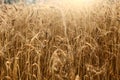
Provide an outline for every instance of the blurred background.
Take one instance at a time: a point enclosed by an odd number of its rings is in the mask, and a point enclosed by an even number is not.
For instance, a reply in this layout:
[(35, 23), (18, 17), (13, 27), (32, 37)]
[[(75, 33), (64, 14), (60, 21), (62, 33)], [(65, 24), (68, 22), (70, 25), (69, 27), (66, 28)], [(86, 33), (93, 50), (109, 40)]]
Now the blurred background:
[(43, 3), (48, 0), (0, 0), (0, 4), (10, 4), (17, 3), (21, 2), (27, 4), (32, 4), (40, 2), (41, 3)]
[[(0, 4), (5, 4), (3, 3), (8, 4), (18, 3), (21, 2), (26, 4), (30, 4), (39, 3), (37, 2), (41, 3), (53, 1), (55, 2), (66, 1), (74, 1), (72, 0), (0, 0)], [(102, 0), (104, 1), (108, 1), (112, 3), (115, 2), (119, 1), (120, 0)], [(76, 1), (85, 1), (89, 2), (91, 0), (73, 0)], [(102, 1), (100, 0), (93, 0), (96, 1)]]

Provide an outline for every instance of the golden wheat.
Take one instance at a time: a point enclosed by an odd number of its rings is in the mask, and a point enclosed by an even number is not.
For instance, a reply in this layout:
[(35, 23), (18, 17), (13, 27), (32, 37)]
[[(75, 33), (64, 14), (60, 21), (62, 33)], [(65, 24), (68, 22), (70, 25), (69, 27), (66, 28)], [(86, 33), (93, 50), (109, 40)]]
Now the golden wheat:
[(50, 2), (43, 4), (37, 4), (27, 5), (19, 3), (10, 5), (6, 4), (0, 5), (0, 80), (120, 80), (120, 22), (120, 2), (112, 3), (105, 1), (100, 0), (96, 4), (84, 5), (79, 6), (79, 4), (75, 2), (69, 1), (67, 4), (67, 1), (61, 1), (61, 3), (55, 2)]

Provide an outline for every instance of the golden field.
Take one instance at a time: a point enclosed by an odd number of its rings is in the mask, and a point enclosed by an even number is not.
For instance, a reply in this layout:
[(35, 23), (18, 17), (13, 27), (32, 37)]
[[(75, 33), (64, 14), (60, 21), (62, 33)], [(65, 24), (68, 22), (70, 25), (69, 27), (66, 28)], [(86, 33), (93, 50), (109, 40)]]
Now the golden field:
[(0, 80), (120, 80), (120, 2), (115, 3), (104, 1), (100, 1), (94, 4), (90, 4), (86, 3), (86, 5), (81, 4), (81, 6), (79, 2), (66, 2), (64, 1), (60, 3), (52, 2), (51, 4), (50, 2), (43, 4), (34, 4), (30, 5), (20, 4), (14, 4), (10, 5), (8, 4), (4, 4), (0, 5)]

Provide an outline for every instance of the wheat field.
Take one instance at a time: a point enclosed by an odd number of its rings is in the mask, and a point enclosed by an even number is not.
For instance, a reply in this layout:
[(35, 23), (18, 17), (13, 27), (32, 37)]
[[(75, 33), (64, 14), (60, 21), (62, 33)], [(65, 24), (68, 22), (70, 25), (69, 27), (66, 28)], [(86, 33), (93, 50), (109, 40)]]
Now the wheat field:
[(54, 1), (41, 4), (36, 3), (36, 4), (27, 5), (22, 3), (14, 4), (8, 5), (10, 4), (1, 4), (0, 7), (0, 80), (120, 80), (120, 3), (119, 1), (115, 3), (113, 2), (98, 0), (98, 2), (94, 4), (86, 3), (86, 5), (80, 4), (78, 1), (74, 2), (66, 0), (60, 3)]

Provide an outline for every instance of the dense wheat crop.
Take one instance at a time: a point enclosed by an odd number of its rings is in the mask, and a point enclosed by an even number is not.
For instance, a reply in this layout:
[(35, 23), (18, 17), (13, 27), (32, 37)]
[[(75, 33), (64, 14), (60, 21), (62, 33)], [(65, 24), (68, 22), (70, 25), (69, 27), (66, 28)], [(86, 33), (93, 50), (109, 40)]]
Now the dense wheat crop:
[(0, 5), (0, 80), (120, 80), (120, 2), (113, 3), (115, 2), (110, 2), (99, 0), (95, 3), (91, 4), (87, 3), (84, 5), (76, 0), (76, 2), (68, 1), (70, 2), (61, 1), (61, 3), (53, 1), (54, 2), (49, 2), (42, 4), (24, 5), (26, 4), (11, 4), (13, 5), (4, 4)]

